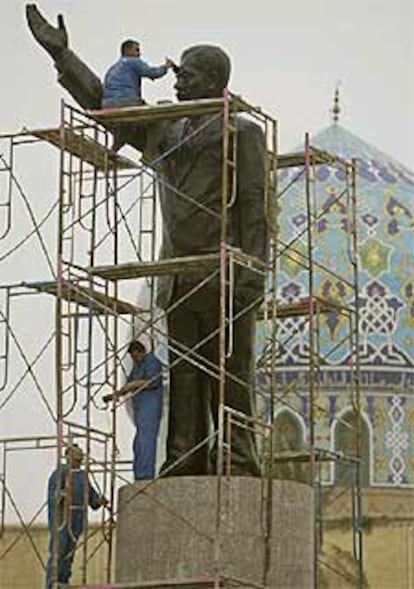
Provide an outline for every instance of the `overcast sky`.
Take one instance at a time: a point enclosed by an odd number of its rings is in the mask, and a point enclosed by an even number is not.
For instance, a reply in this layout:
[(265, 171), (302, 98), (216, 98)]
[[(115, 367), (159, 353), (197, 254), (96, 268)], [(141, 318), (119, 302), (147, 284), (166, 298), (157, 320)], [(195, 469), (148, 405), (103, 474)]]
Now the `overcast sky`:
[[(305, 130), (315, 133), (330, 123), (330, 111), (335, 83), (341, 82), (341, 124), (411, 168), (414, 168), (414, 17), (412, 0), (323, 0), (279, 2), (275, 0), (258, 0), (248, 3), (231, 0), (210, 0), (206, 2), (195, 0), (39, 0), (38, 5), (53, 21), (59, 11), (65, 14), (71, 45), (100, 76), (116, 57), (120, 41), (130, 35), (142, 41), (144, 57), (151, 63), (160, 63), (167, 54), (177, 59), (183, 48), (195, 43), (208, 42), (218, 44), (228, 50), (233, 60), (232, 89), (267, 109), (280, 120), (282, 149), (298, 144)], [(14, 129), (22, 125), (38, 126), (44, 122), (55, 123), (61, 91), (55, 81), (55, 73), (47, 56), (33, 40), (26, 27), (23, 0), (3, 0), (2, 5), (2, 34), (0, 39), (2, 62), (2, 106), (0, 114), (0, 129)], [(147, 82), (144, 91), (148, 100), (173, 95), (171, 90), (173, 74), (156, 83)]]
[[(281, 150), (288, 150), (299, 144), (306, 130), (315, 134), (330, 123), (335, 85), (340, 81), (341, 103), (340, 124), (414, 170), (414, 63), (413, 0), (311, 0), (237, 2), (233, 0), (62, 0), (39, 0), (38, 5), (45, 15), (55, 22), (58, 11), (65, 14), (71, 47), (101, 76), (117, 57), (120, 41), (131, 36), (141, 41), (144, 58), (152, 64), (161, 63), (167, 55), (178, 60), (181, 51), (189, 45), (206, 42), (220, 45), (231, 54), (233, 65), (231, 88), (253, 103), (260, 105), (279, 120)], [(49, 57), (34, 41), (26, 25), (23, 0), (3, 0), (1, 8), (0, 62), (1, 66), (1, 92), (0, 131), (5, 131), (58, 125), (59, 99), (65, 94), (56, 81), (56, 73)], [(32, 385), (17, 396), (0, 416), (0, 436), (51, 433), (51, 425)], [(50, 455), (47, 462), (37, 462), (20, 457), (16, 462), (18, 469), (12, 482), (28, 518), (43, 499), (45, 479), (53, 459)], [(27, 180), (25, 187), (34, 205), (41, 205), (44, 212), (57, 195), (53, 194), (56, 178), (43, 160), (33, 151), (23, 172)], [(27, 249), (0, 265), (1, 284), (28, 279), (43, 279), (43, 262), (33, 263)], [(22, 334), (30, 344), (30, 331), (39, 334), (43, 328), (34, 319), (33, 306), (23, 299), (16, 313), (16, 322), (22, 321)], [(154, 83), (145, 81), (144, 97), (150, 102), (163, 98), (173, 98), (173, 74)], [(24, 219), (25, 212), (17, 207), (10, 246), (18, 234), (27, 231)], [(34, 473), (29, 502), (25, 493), (27, 472)], [(14, 384), (19, 378), (20, 365), (10, 379)], [(125, 426), (128, 440), (133, 432)], [(35, 179), (31, 185), (30, 173)]]

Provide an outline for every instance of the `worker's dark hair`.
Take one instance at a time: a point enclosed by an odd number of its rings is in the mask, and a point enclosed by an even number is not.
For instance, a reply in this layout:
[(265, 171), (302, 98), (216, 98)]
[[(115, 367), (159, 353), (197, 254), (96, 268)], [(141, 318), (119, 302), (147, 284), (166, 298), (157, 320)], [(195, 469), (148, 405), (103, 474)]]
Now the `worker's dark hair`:
[(137, 41), (133, 39), (127, 39), (123, 41), (120, 47), (121, 56), (122, 55), (124, 55), (127, 50), (131, 48), (135, 45), (140, 45), (139, 41)]
[(69, 445), (68, 445), (65, 450), (65, 457), (67, 457), (71, 451), (76, 450), (78, 450), (82, 452), (83, 455), (83, 451), (82, 449), (78, 444), (74, 443)]
[(146, 349), (144, 345), (139, 341), (133, 341), (129, 344), (128, 349), (128, 353), (133, 353), (131, 352), (137, 351), (145, 354), (146, 353)]
[(231, 69), (231, 62), (229, 56), (220, 47), (212, 45), (195, 45), (185, 50), (180, 58), (188, 57), (192, 57), (198, 60), (198, 68), (208, 75), (214, 75), (216, 80), (216, 85), (219, 90), (223, 90), (227, 85), (229, 80)]

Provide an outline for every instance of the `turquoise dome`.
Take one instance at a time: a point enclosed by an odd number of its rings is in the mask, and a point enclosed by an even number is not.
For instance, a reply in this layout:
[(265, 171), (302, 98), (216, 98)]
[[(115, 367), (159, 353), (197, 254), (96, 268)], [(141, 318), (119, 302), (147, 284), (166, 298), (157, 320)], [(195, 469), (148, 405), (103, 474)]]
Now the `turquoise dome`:
[[(360, 311), (360, 351), (362, 383), (366, 385), (373, 383), (384, 385), (414, 385), (414, 173), (335, 123), (311, 139), (311, 145), (349, 160), (355, 158), (359, 164), (357, 217)], [(315, 167), (315, 182), (311, 184), (317, 212), (313, 231), (315, 259), (321, 266), (315, 269), (315, 294), (346, 304), (351, 298), (352, 266), (350, 262), (349, 239), (352, 218), (346, 198), (340, 196), (345, 187), (345, 174), (340, 167), (322, 165)], [(304, 168), (289, 168), (279, 172), (278, 191), (286, 190), (280, 203), (279, 221), (281, 242), (292, 244), (299, 254), (307, 251), (305, 192), (304, 175), (292, 184), (293, 180)], [(350, 362), (349, 344), (337, 345), (349, 332), (346, 317), (333, 312), (325, 314), (321, 319), (320, 339), (322, 363), (330, 382), (344, 380), (344, 373)], [(282, 375), (293, 375), (306, 370), (309, 358), (307, 342), (308, 320), (302, 316), (281, 321), (280, 336), (279, 365)], [(308, 295), (308, 271), (297, 262), (298, 255), (281, 257), (278, 281), (279, 299), (285, 303), (292, 303)], [(321, 267), (329, 267), (335, 274), (323, 271)]]

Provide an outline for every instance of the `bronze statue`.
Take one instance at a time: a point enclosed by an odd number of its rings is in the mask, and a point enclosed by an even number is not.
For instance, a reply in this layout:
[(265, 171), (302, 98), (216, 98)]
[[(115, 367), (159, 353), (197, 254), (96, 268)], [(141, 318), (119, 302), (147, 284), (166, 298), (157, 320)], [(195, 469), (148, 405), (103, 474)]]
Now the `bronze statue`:
[[(163, 153), (170, 153), (161, 160), (157, 168), (160, 180), (160, 200), (163, 224), (163, 239), (160, 257), (165, 258), (211, 253), (219, 251), (222, 165), (222, 121), (216, 119), (205, 125), (209, 117), (203, 116), (196, 119), (184, 118), (167, 124), (147, 126), (146, 133), (131, 134), (127, 142), (147, 153), (147, 159)], [(211, 374), (218, 363), (218, 338), (214, 337), (197, 350), (201, 357), (197, 367), (184, 359), (170, 370), (170, 406), (166, 469), (208, 435), (211, 419), (217, 420), (218, 382)], [(245, 118), (237, 116), (233, 118), (237, 129), (237, 186), (235, 202), (228, 210), (228, 241), (235, 247), (262, 260), (266, 258), (266, 227), (264, 209), (264, 172), (265, 144), (262, 128)], [(226, 378), (226, 405), (249, 415), (254, 412), (252, 391), (238, 382), (251, 383), (253, 375), (254, 332), (257, 303), (263, 291), (263, 278), (245, 268), (236, 268), (234, 282), (234, 309), (240, 316), (233, 325), (234, 351), (226, 366), (228, 373), (237, 379)], [(59, 73), (59, 81), (84, 108), (99, 108), (102, 89), (98, 77), (68, 48), (68, 38), (62, 16), (58, 17), (58, 28), (53, 27), (41, 16), (35, 5), (27, 5), (27, 14), (29, 25), (35, 38), (53, 58)], [(170, 362), (175, 362), (178, 352), (194, 349), (197, 344), (217, 329), (219, 318), (219, 279), (211, 281), (167, 313), (168, 337), (174, 349), (170, 354)], [(220, 48), (208, 45), (196, 45), (183, 52), (177, 73), (176, 92), (179, 100), (221, 97), (230, 75), (230, 59)], [(246, 429), (233, 425), (231, 437), (231, 468), (234, 475), (259, 475), (259, 469), (253, 435)], [(164, 276), (158, 281), (158, 305), (166, 310), (194, 288), (209, 273), (200, 271), (196, 273)], [(212, 471), (208, 448), (204, 446), (181, 463), (170, 474), (206, 474)], [(251, 310), (241, 313), (250, 304)]]

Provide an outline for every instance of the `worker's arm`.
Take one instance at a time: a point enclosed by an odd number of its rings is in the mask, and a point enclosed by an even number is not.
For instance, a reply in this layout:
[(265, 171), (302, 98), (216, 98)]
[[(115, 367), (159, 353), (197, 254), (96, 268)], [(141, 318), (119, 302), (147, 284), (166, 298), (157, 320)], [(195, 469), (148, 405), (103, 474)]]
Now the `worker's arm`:
[(157, 389), (162, 386), (162, 364), (154, 354), (151, 353), (146, 356), (145, 361), (145, 379), (146, 383), (145, 390)]
[(48, 521), (49, 529), (52, 529), (54, 524), (54, 519), (57, 511), (59, 512), (64, 495), (64, 491), (66, 474), (65, 468), (61, 466), (60, 469), (57, 469), (50, 475), (48, 483)]
[(145, 390), (159, 389), (162, 385), (162, 363), (152, 354), (148, 354), (145, 359), (145, 378), (137, 380), (128, 380), (122, 388), (113, 394), (108, 394), (103, 397), (103, 401), (107, 403), (113, 400), (114, 397), (119, 398), (131, 392), (138, 393)]
[(47, 492), (48, 500), (48, 523), (49, 529), (53, 529), (53, 525), (55, 515), (56, 481), (56, 470), (50, 476), (48, 482), (48, 494)]
[(158, 66), (151, 66), (144, 61), (140, 58), (132, 59), (133, 66), (136, 72), (140, 77), (144, 77), (152, 79), (156, 79), (164, 76), (167, 72), (172, 66), (173, 62), (167, 58), (165, 64)]
[(118, 396), (122, 396), (128, 393), (135, 391), (139, 389), (143, 389), (147, 386), (148, 382), (145, 380), (141, 379), (139, 380), (135, 380), (129, 381), (119, 390), (117, 394)]
[(122, 388), (115, 392), (111, 394), (104, 395), (103, 400), (106, 404), (111, 401), (115, 398), (117, 399), (122, 397), (127, 394), (134, 391), (138, 392), (145, 389), (145, 388), (148, 383), (144, 380), (135, 380), (133, 381), (128, 381)]
[(104, 507), (108, 505), (108, 501), (104, 496), (99, 494), (93, 486), (89, 483), (89, 506), (94, 510), (96, 510), (103, 506)]

